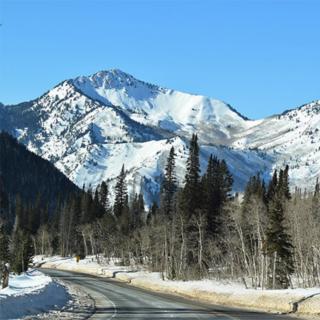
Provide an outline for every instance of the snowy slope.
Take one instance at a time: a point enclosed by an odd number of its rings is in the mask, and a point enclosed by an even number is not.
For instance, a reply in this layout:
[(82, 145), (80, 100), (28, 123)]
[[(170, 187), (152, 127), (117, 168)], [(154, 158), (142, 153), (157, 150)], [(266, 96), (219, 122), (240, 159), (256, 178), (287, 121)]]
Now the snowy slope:
[[(102, 144), (93, 148), (87, 157), (85, 162), (82, 166), (77, 165), (75, 154), (71, 155), (58, 163), (56, 166), (62, 170), (71, 162), (74, 166), (70, 178), (79, 186), (84, 183), (87, 185), (91, 184), (95, 186), (103, 180), (109, 180), (112, 189), (123, 163), (127, 171), (127, 181), (130, 194), (139, 193), (141, 189), (145, 196), (146, 203), (150, 204), (157, 199), (164, 166), (171, 146), (174, 146), (177, 155), (176, 160), (176, 171), (179, 181), (184, 181), (184, 170), (188, 155), (188, 144), (180, 138), (176, 137), (168, 140), (151, 141), (140, 143)], [(203, 172), (206, 168), (207, 160), (212, 153), (221, 159), (227, 159), (230, 170), (234, 176), (235, 181), (234, 186), (234, 190), (241, 191), (249, 176), (253, 175), (259, 172), (267, 178), (272, 166), (272, 157), (268, 156), (261, 152), (246, 150), (236, 151), (230, 148), (204, 145), (201, 148), (201, 168)]]
[(212, 153), (226, 160), (235, 179), (234, 190), (242, 190), (249, 176), (260, 172), (263, 177), (268, 179), (272, 170), (289, 164), (292, 187), (297, 186), (311, 189), (320, 173), (320, 105), (318, 101), (276, 116), (254, 121), (246, 119), (224, 102), (199, 95), (194, 95), (164, 88), (141, 81), (119, 70), (100, 71), (89, 77), (84, 76), (62, 82), (39, 98), (29, 102), (14, 106), (4, 106), (0, 104), (0, 128), (12, 133), (31, 150), (52, 162), (73, 181), (80, 186), (84, 184), (95, 186), (103, 180), (110, 180), (111, 186), (124, 163), (128, 173), (129, 192), (143, 191), (148, 204), (152, 202), (158, 192), (165, 161), (171, 145), (175, 146), (177, 153), (177, 174), (182, 182), (184, 174), (183, 168), (187, 157), (187, 142), (193, 132), (197, 132), (201, 146), (201, 164), (204, 171), (208, 157)]
[(302, 188), (313, 188), (317, 179), (320, 175), (320, 101), (315, 101), (298, 108), (284, 112), (283, 114), (264, 119), (240, 134), (235, 135), (232, 146), (239, 149), (252, 148), (262, 150), (275, 158), (274, 168), (280, 168), (287, 164), (290, 166), (290, 176), (292, 185)]
[(73, 80), (74, 85), (80, 90), (92, 98), (107, 104), (111, 104), (120, 108), (136, 121), (147, 125), (158, 126), (169, 131), (190, 136), (196, 130), (203, 141), (214, 143), (226, 143), (230, 138), (232, 133), (239, 132), (248, 126), (246, 120), (227, 105), (221, 101), (198, 95), (193, 95), (152, 85), (136, 79), (130, 75), (118, 70), (111, 70), (99, 72), (89, 77), (80, 77)]
[(65, 306), (70, 298), (65, 288), (59, 284), (55, 282), (49, 277), (38, 271), (30, 270), (29, 271), (20, 275), (10, 275), (9, 287), (0, 290), (0, 319), (17, 319), (26, 316), (34, 316), (40, 313), (46, 312), (52, 309), (60, 309)]

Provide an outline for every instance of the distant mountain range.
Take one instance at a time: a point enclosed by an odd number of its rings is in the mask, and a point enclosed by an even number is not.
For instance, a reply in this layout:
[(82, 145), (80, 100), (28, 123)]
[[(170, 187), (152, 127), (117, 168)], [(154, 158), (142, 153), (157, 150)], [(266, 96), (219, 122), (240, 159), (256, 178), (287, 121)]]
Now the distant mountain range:
[(205, 169), (207, 159), (211, 153), (225, 159), (235, 179), (234, 190), (241, 191), (250, 176), (259, 173), (268, 180), (273, 169), (289, 164), (291, 186), (312, 189), (320, 172), (320, 101), (315, 101), (292, 110), (260, 120), (249, 120), (224, 102), (203, 96), (185, 93), (150, 84), (136, 79), (132, 76), (119, 70), (100, 71), (89, 77), (83, 76), (62, 82), (51, 90), (35, 100), (15, 105), (0, 105), (0, 128), (12, 134), (30, 150), (50, 161), (70, 179), (80, 187), (84, 184), (94, 187), (103, 180), (109, 180), (111, 186), (124, 163), (128, 174), (129, 192), (139, 192), (142, 188), (147, 204), (154, 200), (159, 190), (159, 184), (168, 152), (173, 144), (177, 153), (177, 173), (183, 182), (184, 171), (183, 167), (188, 154), (188, 140), (193, 133), (198, 133), (201, 149), (201, 166)]

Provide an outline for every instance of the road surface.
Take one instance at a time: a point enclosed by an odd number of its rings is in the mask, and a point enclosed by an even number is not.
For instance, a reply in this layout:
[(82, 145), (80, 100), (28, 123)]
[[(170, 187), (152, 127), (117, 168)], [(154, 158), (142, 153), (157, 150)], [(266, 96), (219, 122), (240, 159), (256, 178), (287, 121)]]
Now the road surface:
[(148, 291), (125, 284), (112, 279), (101, 278), (83, 274), (47, 269), (41, 269), (44, 273), (79, 286), (95, 300), (96, 306), (96, 312), (90, 319), (94, 320), (109, 319), (142, 319), (146, 320), (173, 319), (184, 319), (188, 320), (193, 319), (236, 320), (288, 320), (293, 318), (285, 315), (276, 315), (253, 312), (222, 306), (209, 305), (192, 300), (185, 299), (180, 297)]

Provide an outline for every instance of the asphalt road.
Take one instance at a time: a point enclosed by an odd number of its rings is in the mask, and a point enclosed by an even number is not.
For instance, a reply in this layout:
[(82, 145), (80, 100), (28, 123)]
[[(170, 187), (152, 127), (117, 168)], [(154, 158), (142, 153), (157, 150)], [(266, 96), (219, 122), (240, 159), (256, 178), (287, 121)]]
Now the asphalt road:
[(226, 320), (242, 320), (246, 319), (253, 320), (279, 320), (292, 319), (292, 317), (281, 315), (277, 315), (253, 312), (249, 311), (221, 306), (209, 305), (171, 295), (157, 293), (133, 287), (127, 284), (116, 281), (112, 279), (101, 278), (93, 276), (70, 272), (42, 269), (44, 273), (79, 286), (95, 300), (96, 306), (96, 312), (90, 319), (94, 320), (103, 319), (147, 319), (151, 320), (166, 319), (203, 319)]

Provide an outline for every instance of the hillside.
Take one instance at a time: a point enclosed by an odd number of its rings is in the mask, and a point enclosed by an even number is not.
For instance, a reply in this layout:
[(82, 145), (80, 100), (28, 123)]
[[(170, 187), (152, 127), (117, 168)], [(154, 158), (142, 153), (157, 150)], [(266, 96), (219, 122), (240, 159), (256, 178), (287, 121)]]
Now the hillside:
[(6, 201), (3, 200), (3, 213), (6, 218), (13, 219), (13, 211), (19, 197), (25, 208), (38, 203), (39, 208), (51, 212), (58, 204), (59, 200), (63, 201), (67, 199), (69, 195), (80, 191), (74, 184), (49, 162), (29, 151), (15, 139), (6, 133), (0, 131), (0, 153), (1, 151), (0, 164), (1, 193), (3, 199), (6, 198)]

